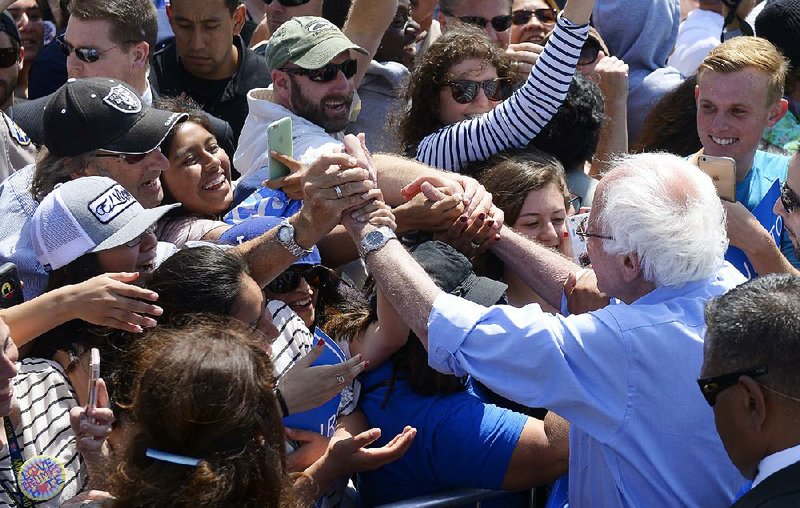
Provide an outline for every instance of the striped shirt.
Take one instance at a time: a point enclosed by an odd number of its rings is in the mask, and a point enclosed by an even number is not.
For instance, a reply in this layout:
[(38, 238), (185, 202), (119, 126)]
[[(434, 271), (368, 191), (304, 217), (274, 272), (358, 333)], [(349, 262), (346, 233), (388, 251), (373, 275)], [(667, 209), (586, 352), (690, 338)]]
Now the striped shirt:
[[(60, 494), (51, 500), (35, 504), (36, 506), (57, 507), (83, 490), (87, 483), (85, 464), (76, 447), (76, 440), (70, 425), (69, 410), (77, 404), (74, 392), (61, 366), (54, 362), (38, 358), (27, 358), (17, 364), (18, 372), (13, 381), (13, 388), (20, 412), (21, 426), (15, 429), (18, 443), (24, 448), (22, 457), (26, 460), (36, 455), (47, 455), (57, 458), (66, 470), (66, 484)], [(8, 446), (4, 446), (0, 454), (0, 506), (17, 506), (16, 499), (11, 498), (10, 493), (17, 492)]]
[(588, 25), (575, 25), (562, 16), (558, 21), (554, 32), (534, 66), (527, 80), (513, 95), (486, 114), (479, 117), (451, 124), (425, 137), (418, 146), (416, 159), (431, 166), (457, 172), (469, 163), (486, 160), (496, 153), (512, 148), (523, 148), (546, 126), (566, 97), (582, 47), (588, 33)]

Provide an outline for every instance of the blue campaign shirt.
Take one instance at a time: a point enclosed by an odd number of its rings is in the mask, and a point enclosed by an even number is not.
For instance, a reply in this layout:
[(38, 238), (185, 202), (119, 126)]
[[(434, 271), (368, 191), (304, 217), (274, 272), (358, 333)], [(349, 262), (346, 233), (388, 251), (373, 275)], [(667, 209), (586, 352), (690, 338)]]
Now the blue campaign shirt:
[(567, 317), (547, 314), (535, 303), (522, 308), (506, 306), (484, 307), (444, 293), (436, 298), (429, 320), (429, 364), (441, 372), (472, 375), (500, 395), (532, 407), (547, 407), (570, 421), (569, 497), (571, 506), (691, 507), (727, 506), (744, 479), (729, 460), (716, 431), (712, 412), (695, 384), (703, 361), (704, 303), (743, 282), (745, 277), (726, 262), (713, 277), (674, 287), (660, 287), (631, 304), (610, 305), (595, 312)]
[[(790, 157), (756, 150), (752, 167), (744, 179), (736, 185), (736, 201), (742, 203), (749, 211), (754, 211), (764, 199), (776, 180), (783, 184), (787, 177), (788, 165)], [(770, 198), (770, 202), (763, 205), (770, 212), (759, 218), (762, 225), (769, 224), (773, 225), (780, 230), (780, 250), (793, 266), (800, 269), (800, 264), (791, 241), (788, 231), (783, 228), (781, 218), (770, 211), (775, 202)], [(768, 231), (772, 228), (766, 227)]]
[(381, 428), (381, 438), (372, 446), (383, 446), (407, 425), (415, 426), (417, 434), (409, 449), (401, 458), (374, 471), (360, 474), (358, 487), (363, 506), (374, 506), (457, 487), (500, 489), (514, 449), (527, 421), (527, 416), (486, 403), (473, 390), (445, 395), (426, 396), (414, 393), (401, 374), (395, 385), (393, 393), (384, 406), (388, 385), (384, 383), (392, 377), (393, 363), (388, 361), (372, 372), (367, 373), (362, 380), (363, 392), (360, 406), (371, 426)]

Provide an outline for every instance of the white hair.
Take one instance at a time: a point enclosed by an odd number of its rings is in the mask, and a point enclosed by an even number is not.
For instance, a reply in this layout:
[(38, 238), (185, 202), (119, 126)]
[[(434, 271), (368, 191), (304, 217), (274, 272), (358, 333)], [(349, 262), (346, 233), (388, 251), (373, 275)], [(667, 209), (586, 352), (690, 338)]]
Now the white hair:
[(664, 153), (646, 153), (622, 157), (614, 162), (614, 168), (608, 173), (602, 194), (598, 219), (604, 233), (612, 236), (614, 240), (603, 240), (605, 251), (614, 254), (636, 253), (640, 261), (644, 278), (658, 286), (674, 286), (712, 276), (723, 262), (728, 243), (724, 210), (711, 178), (689, 162), (677, 156)]

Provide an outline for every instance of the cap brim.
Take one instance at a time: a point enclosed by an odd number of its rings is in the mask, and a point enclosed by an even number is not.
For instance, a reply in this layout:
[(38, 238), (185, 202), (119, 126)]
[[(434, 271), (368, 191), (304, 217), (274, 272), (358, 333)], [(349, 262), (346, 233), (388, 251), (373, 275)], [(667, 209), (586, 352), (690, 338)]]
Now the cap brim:
[(500, 300), (505, 293), (508, 286), (504, 283), (482, 276), (477, 276), (476, 284), (463, 297), (467, 300), (474, 302), (487, 307), (494, 305)]
[(150, 152), (159, 147), (173, 127), (179, 122), (189, 117), (184, 113), (178, 113), (152, 108), (146, 108), (140, 119), (127, 132), (100, 149), (108, 152), (124, 154), (142, 154)]
[(180, 203), (169, 204), (150, 209), (146, 209), (140, 213), (112, 235), (88, 252), (97, 252), (110, 249), (124, 244), (133, 240), (144, 233), (147, 229), (172, 209), (179, 207)]
[(291, 62), (305, 69), (317, 69), (324, 66), (333, 60), (336, 56), (344, 51), (353, 49), (366, 55), (370, 54), (366, 50), (355, 44), (342, 35), (338, 34), (326, 40), (322, 41), (299, 58), (290, 60)]

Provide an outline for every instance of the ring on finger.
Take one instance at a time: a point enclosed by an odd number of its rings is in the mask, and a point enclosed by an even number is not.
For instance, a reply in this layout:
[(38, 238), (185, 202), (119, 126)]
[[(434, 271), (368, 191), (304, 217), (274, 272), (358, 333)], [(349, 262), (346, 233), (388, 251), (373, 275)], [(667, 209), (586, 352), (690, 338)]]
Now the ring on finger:
[(473, 240), (471, 241), (470, 242), (470, 246), (474, 249), (479, 249), (481, 246), (481, 244)]
[(340, 186), (338, 185), (337, 184), (334, 188), (337, 198), (337, 199), (341, 199), (343, 196), (343, 194)]
[(340, 374), (336, 376), (336, 379), (339, 384), (343, 384), (345, 383), (345, 379), (343, 375)]

